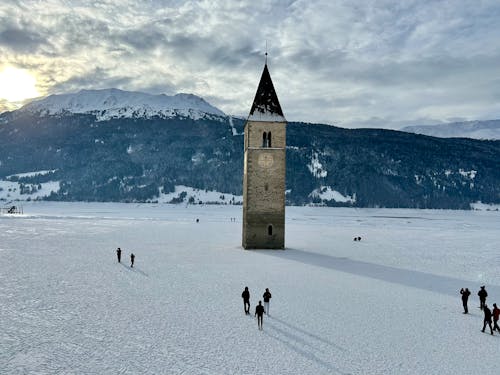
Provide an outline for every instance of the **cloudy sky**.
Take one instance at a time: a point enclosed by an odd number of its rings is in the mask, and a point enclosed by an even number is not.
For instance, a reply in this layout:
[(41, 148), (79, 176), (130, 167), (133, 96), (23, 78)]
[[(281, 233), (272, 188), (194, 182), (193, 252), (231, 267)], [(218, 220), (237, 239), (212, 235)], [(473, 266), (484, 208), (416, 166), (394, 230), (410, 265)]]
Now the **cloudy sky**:
[[(500, 118), (500, 1), (449, 1), (427, 0), (410, 1), (298, 0), (261, 1), (257, 0), (230, 1), (104, 0), (83, 1), (59, 0), (30, 1), (23, 0), (0, 0), (0, 70), (10, 67), (25, 69), (36, 77), (36, 88), (41, 95), (111, 87), (155, 93), (173, 94), (183, 92), (199, 95), (228, 114), (247, 115), (262, 71), (267, 40), (269, 56), (268, 65), (287, 120), (328, 123), (348, 127), (378, 127), (397, 128), (411, 124), (425, 124), (463, 120)], [(16, 104), (0, 98), (0, 112)]]

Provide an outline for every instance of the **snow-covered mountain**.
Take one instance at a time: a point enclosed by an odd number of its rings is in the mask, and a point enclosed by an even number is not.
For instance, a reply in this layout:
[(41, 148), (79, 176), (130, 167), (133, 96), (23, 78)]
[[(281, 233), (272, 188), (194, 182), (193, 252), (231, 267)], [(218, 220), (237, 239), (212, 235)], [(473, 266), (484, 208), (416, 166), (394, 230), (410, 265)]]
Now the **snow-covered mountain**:
[[(72, 201), (95, 201), (195, 203), (213, 201), (238, 203), (241, 196), (244, 155), (244, 119), (226, 116), (199, 97), (182, 94), (174, 96), (142, 94), (111, 89), (52, 96), (32, 103), (19, 110), (0, 114), (0, 199), (42, 199)], [(287, 204), (300, 205), (309, 204), (366, 207), (470, 208), (471, 203), (499, 204), (500, 190), (500, 141), (482, 141), (460, 138), (444, 139), (382, 129), (344, 129), (328, 125), (288, 122), (287, 127)], [(268, 113), (268, 101), (264, 99), (261, 113)]]
[(445, 138), (456, 138), (458, 137), (463, 138), (486, 139), (500, 139), (500, 120), (489, 120), (487, 121), (475, 121), (459, 122), (435, 125), (424, 125), (408, 126), (401, 129), (401, 131), (409, 132), (413, 133)]
[(56, 115), (65, 113), (86, 114), (93, 114), (102, 121), (114, 118), (149, 118), (157, 116), (163, 118), (168, 118), (178, 116), (187, 117), (198, 119), (207, 115), (226, 116), (223, 112), (210, 104), (203, 99), (195, 95), (182, 93), (171, 96), (163, 94), (155, 95), (139, 92), (131, 92), (112, 88), (100, 90), (82, 90), (76, 93), (57, 95), (51, 95), (42, 99), (34, 101), (24, 106), (21, 110), (42, 115)]

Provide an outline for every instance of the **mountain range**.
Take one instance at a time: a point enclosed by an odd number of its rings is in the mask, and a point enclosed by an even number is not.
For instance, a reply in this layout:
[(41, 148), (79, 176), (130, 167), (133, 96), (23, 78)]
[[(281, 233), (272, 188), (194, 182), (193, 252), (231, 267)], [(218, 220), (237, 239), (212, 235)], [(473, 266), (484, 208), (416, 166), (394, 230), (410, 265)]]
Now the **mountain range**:
[[(0, 114), (0, 197), (3, 201), (42, 199), (69, 201), (117, 201), (126, 202), (221, 203), (240, 204), (242, 192), (244, 119), (228, 116), (199, 97), (187, 94), (168, 95), (153, 95), (111, 89), (105, 90), (81, 91), (75, 94), (55, 95), (33, 102), (16, 111)], [(345, 129), (323, 124), (288, 122), (287, 130), (287, 204), (294, 205), (312, 204), (317, 205), (366, 207), (397, 207), (469, 209), (474, 202), (500, 204), (500, 141), (484, 141), (461, 138), (440, 138), (384, 129)]]
[(453, 137), (496, 140), (500, 139), (500, 120), (488, 120), (484, 121), (475, 121), (457, 122), (434, 125), (420, 125), (408, 126), (401, 129), (402, 131), (438, 137), (448, 138)]

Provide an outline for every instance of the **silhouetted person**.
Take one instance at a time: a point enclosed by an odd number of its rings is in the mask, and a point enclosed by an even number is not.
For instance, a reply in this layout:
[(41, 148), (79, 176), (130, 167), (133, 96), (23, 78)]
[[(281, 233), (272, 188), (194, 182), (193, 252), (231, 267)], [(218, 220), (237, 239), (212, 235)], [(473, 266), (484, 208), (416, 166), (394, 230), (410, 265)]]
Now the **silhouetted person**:
[(132, 252), (130, 256), (131, 262), (131, 266), (129, 267), (133, 267), (134, 265), (135, 256)]
[(245, 289), (242, 293), (241, 297), (243, 298), (244, 306), (244, 310), (246, 315), (249, 315), (250, 307), (250, 294), (247, 286)]
[(197, 223), (199, 223), (199, 219), (197, 217), (196, 222)]
[(272, 299), (271, 293), (270, 293), (268, 288), (266, 288), (266, 290), (264, 294), (263, 295), (265, 309), (265, 313), (269, 316), (269, 304), (271, 297)]
[(359, 240), (357, 241), (361, 241), (361, 237), (356, 238)]
[(464, 314), (467, 314), (468, 312), (468, 299), (471, 293), (468, 289), (469, 288), (462, 288), (460, 291), (461, 296), (464, 310)]
[(118, 262), (121, 263), (121, 249), (118, 247), (116, 251)]
[(257, 316), (259, 330), (262, 330), (263, 322), (264, 306), (262, 306), (262, 301), (259, 301), (259, 303), (256, 307), (255, 312), (255, 316)]
[(483, 307), (484, 315), (484, 322), (482, 332), (484, 332), (486, 327), (486, 325), (488, 325), (490, 329), (491, 335), (493, 335), (493, 331), (491, 323), (492, 314), (491, 311), (485, 303)]
[(498, 325), (498, 321), (500, 317), (500, 310), (497, 306), (495, 302), (493, 305), (494, 307), (492, 312), (494, 325), (493, 328), (494, 331), (495, 329), (499, 332), (500, 332), (500, 328)]
[(486, 298), (488, 295), (486, 289), (485, 291), (485, 286), (481, 286), (479, 291), (478, 294), (480, 301), (480, 308), (483, 309), (485, 305), (486, 299)]

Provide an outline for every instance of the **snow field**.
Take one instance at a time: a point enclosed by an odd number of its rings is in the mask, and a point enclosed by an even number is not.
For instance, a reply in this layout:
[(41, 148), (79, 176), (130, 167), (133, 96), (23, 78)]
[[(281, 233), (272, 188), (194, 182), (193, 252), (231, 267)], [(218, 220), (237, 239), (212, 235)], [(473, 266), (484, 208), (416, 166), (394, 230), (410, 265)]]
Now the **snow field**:
[[(500, 278), (497, 267), (500, 214), (493, 212), (340, 209), (336, 208), (287, 208), (287, 251), (245, 251), (241, 249), (241, 206), (194, 206), (61, 203), (34, 202), (24, 205), (24, 217), (0, 217), (0, 252), (3, 264), (0, 276), (0, 366), (2, 374), (310, 374), (497, 374), (495, 359), (500, 347), (500, 335), (481, 334), (482, 316), (476, 295), (479, 285), (486, 284), (489, 304), (500, 300)], [(264, 316), (264, 331), (259, 332), (252, 312), (267, 286), (271, 292), (271, 317)], [(470, 316), (462, 314), (459, 288), (468, 286), (472, 293), (469, 303)], [(241, 292), (248, 285), (251, 295), (251, 317), (244, 316)], [(136, 253), (136, 268), (129, 268), (129, 252)], [(122, 264), (116, 263), (115, 247), (122, 247)], [(358, 234), (362, 242), (351, 241)]]

